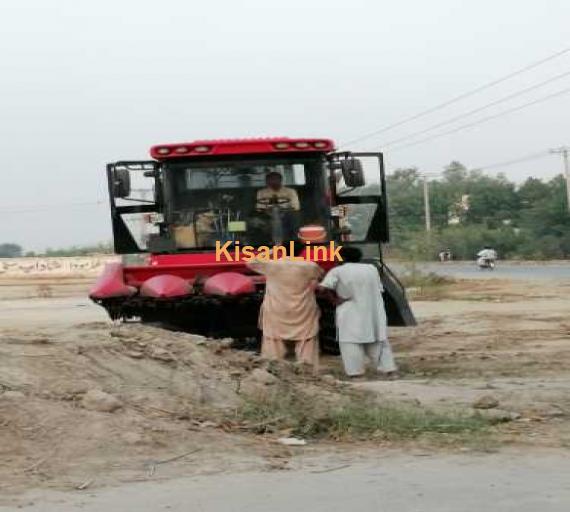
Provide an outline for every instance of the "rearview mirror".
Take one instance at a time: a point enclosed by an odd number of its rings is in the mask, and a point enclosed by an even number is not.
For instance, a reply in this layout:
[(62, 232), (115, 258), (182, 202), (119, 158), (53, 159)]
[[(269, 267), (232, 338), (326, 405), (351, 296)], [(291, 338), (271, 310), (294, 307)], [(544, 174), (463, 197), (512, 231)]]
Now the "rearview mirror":
[(114, 197), (119, 198), (124, 198), (129, 196), (131, 191), (131, 187), (130, 174), (129, 170), (122, 168), (116, 168), (113, 172), (113, 182), (112, 186), (113, 192)]
[(363, 169), (361, 161), (352, 157), (350, 157), (340, 161), (340, 165), (344, 180), (346, 186), (351, 188), (360, 187), (365, 185), (365, 181)]

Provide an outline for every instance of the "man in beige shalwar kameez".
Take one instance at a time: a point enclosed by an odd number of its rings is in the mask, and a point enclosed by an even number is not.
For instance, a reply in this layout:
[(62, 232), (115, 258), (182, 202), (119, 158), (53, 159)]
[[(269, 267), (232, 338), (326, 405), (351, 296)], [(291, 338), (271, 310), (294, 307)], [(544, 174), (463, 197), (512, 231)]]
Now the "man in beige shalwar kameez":
[[(266, 277), (266, 286), (264, 299), (260, 311), (259, 326), (263, 333), (261, 356), (273, 359), (284, 359), (287, 353), (287, 343), (294, 343), (297, 361), (310, 364), (317, 367), (319, 354), (318, 339), (320, 311), (316, 301), (315, 292), (316, 283), (323, 273), (322, 269), (314, 262), (293, 259), (287, 257), (276, 260), (254, 260), (248, 263), (248, 267)], [(303, 252), (305, 244), (295, 242), (295, 256)]]

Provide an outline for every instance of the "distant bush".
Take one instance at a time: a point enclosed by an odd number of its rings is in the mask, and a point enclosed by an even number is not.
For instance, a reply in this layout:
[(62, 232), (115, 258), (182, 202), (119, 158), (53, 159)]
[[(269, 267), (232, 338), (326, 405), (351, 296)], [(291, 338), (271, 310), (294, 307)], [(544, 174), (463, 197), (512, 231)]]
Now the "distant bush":
[(53, 249), (49, 248), (41, 255), (51, 257), (74, 256), (84, 256), (96, 254), (113, 254), (113, 245), (109, 242), (107, 243), (100, 243), (95, 245), (85, 246), (74, 246), (67, 248)]
[(442, 286), (451, 284), (455, 282), (452, 278), (440, 275), (432, 272), (426, 273), (414, 268), (401, 274), (400, 279), (401, 283), (407, 288), (425, 288)]
[(12, 243), (2, 243), (0, 246), (0, 258), (9, 258), (20, 257), (22, 254), (22, 248), (20, 245)]
[(453, 226), (432, 232), (428, 240), (424, 231), (408, 232), (390, 246), (389, 253), (395, 257), (407, 259), (414, 261), (437, 259), (439, 252), (444, 249), (449, 249), (452, 254), (452, 258), (456, 260), (473, 260), (485, 244), (494, 247), (501, 259), (530, 259), (534, 260), (563, 259), (570, 257), (570, 252), (565, 245), (570, 242), (564, 238), (551, 235), (533, 237), (529, 230), (515, 229), (508, 227), (503, 227), (496, 229), (489, 229), (484, 226), (474, 225)]

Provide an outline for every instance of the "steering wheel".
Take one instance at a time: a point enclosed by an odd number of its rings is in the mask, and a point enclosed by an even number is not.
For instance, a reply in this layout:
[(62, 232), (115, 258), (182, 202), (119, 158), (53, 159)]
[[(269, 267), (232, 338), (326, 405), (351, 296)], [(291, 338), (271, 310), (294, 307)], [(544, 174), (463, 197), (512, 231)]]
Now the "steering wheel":
[(290, 198), (282, 197), (272, 197), (268, 198), (256, 198), (256, 207), (259, 211), (258, 205), (264, 206), (263, 210), (269, 210), (273, 206), (277, 206), (281, 210), (292, 210), (292, 202)]

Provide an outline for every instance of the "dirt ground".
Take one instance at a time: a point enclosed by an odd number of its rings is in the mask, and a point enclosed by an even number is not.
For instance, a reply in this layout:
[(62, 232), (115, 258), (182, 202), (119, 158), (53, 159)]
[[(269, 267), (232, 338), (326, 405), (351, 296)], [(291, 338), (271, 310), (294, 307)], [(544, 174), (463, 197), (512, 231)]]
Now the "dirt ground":
[[(319, 378), (289, 363), (273, 368), (254, 354), (229, 349), (229, 340), (212, 342), (199, 337), (136, 324), (112, 325), (101, 310), (84, 298), (88, 280), (30, 280), (0, 282), (0, 492), (9, 493), (6, 503), (15, 503), (17, 492), (32, 488), (77, 489), (115, 485), (120, 482), (162, 480), (180, 475), (287, 469), (330, 461), (331, 466), (346, 461), (348, 451), (354, 459), (355, 447), (327, 441), (312, 443), (301, 449), (278, 445), (274, 436), (256, 436), (228, 419), (242, 396), (273, 384), (276, 378), (310, 393), (317, 400), (334, 400), (340, 385), (335, 379), (342, 374), (337, 357), (325, 357)], [(420, 324), (415, 328), (392, 330), (391, 338), (403, 373), (401, 381), (388, 382), (372, 380), (354, 385), (377, 393), (380, 399), (410, 402), (440, 409), (470, 409), (480, 398), (492, 402), (492, 412), (512, 419), (495, 427), (496, 450), (505, 445), (517, 450), (570, 448), (570, 324), (568, 315), (570, 282), (527, 282), (489, 279), (459, 281), (453, 284), (414, 292), (413, 307)], [(106, 392), (116, 401), (89, 400), (91, 393)], [(464, 445), (442, 449), (469, 450)], [(416, 443), (403, 449), (422, 450)]]
[(504, 443), (570, 448), (570, 286), (570, 282), (491, 280), (465, 280), (417, 295), (412, 306), (420, 324), (412, 329), (393, 329), (391, 335), (405, 378), (399, 382), (364, 383), (360, 386), (400, 400), (419, 401), (422, 405), (452, 408), (469, 406), (482, 397), (489, 396), (499, 402), (495, 410), (510, 412), (520, 417), (499, 429)]

